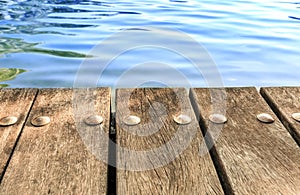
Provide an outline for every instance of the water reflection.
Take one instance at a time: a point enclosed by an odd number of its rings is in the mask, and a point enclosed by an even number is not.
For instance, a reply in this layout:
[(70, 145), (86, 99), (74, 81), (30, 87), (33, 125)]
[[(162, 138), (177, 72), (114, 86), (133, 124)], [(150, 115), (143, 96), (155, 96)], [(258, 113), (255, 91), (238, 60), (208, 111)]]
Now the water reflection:
[[(25, 72), (27, 71), (23, 69), (13, 68), (0, 68), (0, 82), (11, 80), (13, 79), (18, 75), (24, 72)], [(9, 86), (8, 84), (4, 84), (0, 83), (0, 88), (8, 87)]]
[(65, 51), (46, 49), (35, 47), (40, 43), (28, 43), (21, 39), (14, 38), (0, 37), (0, 57), (4, 55), (4, 54), (15, 53), (28, 52), (45, 54), (63, 57), (74, 58), (81, 58), (90, 57), (85, 54), (69, 51)]
[[(10, 83), (19, 87), (35, 87), (72, 86), (76, 71), (85, 56), (94, 46), (112, 35), (125, 29), (148, 32), (142, 27), (147, 26), (165, 27), (183, 31), (207, 48), (220, 70), (226, 86), (265, 85), (294, 85), (299, 83), (299, 74), (295, 71), (289, 71), (299, 69), (299, 35), (299, 0), (279, 1), (274, 0), (260, 1), (207, 1), (171, 0), (161, 1), (155, 0), (137, 1), (123, 0), (117, 1), (87, 0), (0, 0), (0, 63), (8, 67), (20, 67), (30, 71), (22, 76), (22, 83), (17, 80)], [(164, 63), (178, 66), (182, 72), (186, 73), (194, 86), (202, 86), (202, 80), (197, 77), (186, 61), (179, 61), (177, 57), (166, 57), (163, 52), (149, 54), (149, 51), (131, 53), (121, 61), (112, 64), (111, 68), (105, 76), (107, 85), (112, 85), (117, 77), (127, 65), (131, 65), (130, 59), (144, 59), (144, 56), (154, 61), (164, 59)], [(145, 72), (141, 71), (132, 77), (132, 81), (144, 77)], [(19, 55), (8, 55), (12, 53), (26, 53)], [(158, 67), (157, 72), (162, 71), (162, 67)], [(116, 41), (115, 44), (117, 48), (120, 43)], [(93, 69), (87, 70), (93, 74)], [(166, 77), (171, 76), (166, 73)]]

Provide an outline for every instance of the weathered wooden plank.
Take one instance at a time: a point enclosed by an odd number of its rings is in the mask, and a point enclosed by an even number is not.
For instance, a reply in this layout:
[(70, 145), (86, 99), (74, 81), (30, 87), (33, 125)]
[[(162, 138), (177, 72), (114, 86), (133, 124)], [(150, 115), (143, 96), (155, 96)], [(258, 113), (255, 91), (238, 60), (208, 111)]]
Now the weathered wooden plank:
[[(209, 154), (200, 157), (199, 150), (200, 146), (205, 146), (202, 135), (185, 89), (119, 89), (116, 95), (116, 128), (117, 136), (116, 140), (117, 144), (117, 194), (224, 194), (216, 172)], [(173, 121), (173, 116), (183, 112), (192, 118), (191, 124), (179, 125)], [(124, 124), (123, 119), (130, 115), (135, 115), (141, 118), (141, 123), (135, 126), (128, 126)]]
[[(100, 150), (107, 150), (107, 143), (103, 143), (105, 141), (99, 133), (102, 128), (108, 132), (110, 116), (110, 90), (106, 88), (98, 89), (80, 89), (75, 93), (69, 89), (43, 89), (39, 92), (14, 153), (3, 179), (0, 188), (0, 194), (106, 194), (107, 184), (107, 166), (98, 155)], [(97, 113), (103, 116), (104, 120), (102, 125), (94, 126), (87, 126), (82, 120), (93, 113)], [(37, 116), (43, 115), (49, 116), (52, 120), (48, 125), (40, 127), (33, 127), (30, 121)]]
[(12, 152), (14, 146), (23, 126), (28, 113), (38, 90), (34, 89), (0, 89), (0, 119), (4, 117), (10, 116), (14, 116), (18, 118), (17, 123), (11, 126), (0, 126), (0, 180), (3, 176), (5, 167), (10, 156)]
[(261, 88), (261, 93), (262, 95), (280, 119), (284, 125), (289, 131), (298, 144), (299, 146), (300, 144), (300, 123), (293, 119), (291, 115), (296, 112), (300, 112), (300, 87), (278, 87), (274, 88)]
[[(259, 95), (255, 88), (228, 88), (226, 92), (227, 115), (228, 119), (223, 128), (220, 136), (217, 140), (212, 151), (213, 156), (216, 161), (217, 167), (222, 171), (223, 179), (231, 189), (234, 194), (299, 194), (300, 190), (300, 149), (293, 140), (293, 139), (273, 113), (264, 100)], [(193, 89), (193, 95), (197, 104), (196, 106), (201, 114), (202, 121), (201, 122), (208, 132), (214, 129), (218, 125), (210, 123), (208, 118), (212, 110), (212, 103), (219, 103), (213, 99), (218, 97), (211, 98), (210, 93), (219, 94), (212, 92), (217, 89)], [(256, 119), (256, 115), (263, 112), (271, 114), (275, 119), (275, 123), (267, 124), (260, 122)], [(215, 134), (211, 133), (212, 137)], [(206, 129), (210, 126), (210, 129)]]

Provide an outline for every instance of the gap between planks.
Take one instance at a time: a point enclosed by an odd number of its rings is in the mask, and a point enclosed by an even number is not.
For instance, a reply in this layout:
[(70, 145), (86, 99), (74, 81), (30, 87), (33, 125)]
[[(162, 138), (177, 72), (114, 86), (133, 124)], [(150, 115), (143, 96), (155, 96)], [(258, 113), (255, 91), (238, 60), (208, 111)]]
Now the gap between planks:
[[(2, 127), (0, 128), (4, 128), (0, 131), (16, 131), (10, 134), (12, 135), (16, 134), (14, 138), (11, 138), (11, 142), (9, 147), (7, 148), (11, 148), (11, 151), (7, 150), (9, 152), (8, 156), (2, 153), (1, 159), (1, 163), (3, 167), (3, 168), (0, 172), (0, 186), (10, 161), (14, 153), (15, 149), (23, 131), (23, 129), (31, 111), (33, 105), (38, 93), (38, 89), (1, 89), (0, 92), (2, 96), (4, 92), (9, 93), (19, 92), (21, 95), (21, 97), (18, 97), (19, 94), (14, 94), (15, 98), (20, 98), (22, 103), (20, 106), (20, 101), (14, 104), (7, 107), (8, 105), (3, 106), (1, 107), (7, 111), (5, 113), (9, 116), (18, 116), (18, 122), (12, 126)], [(9, 104), (11, 100), (3, 101), (3, 98), (6, 99), (6, 97), (1, 97), (1, 104), (5, 104), (5, 102), (9, 102), (6, 104)], [(11, 106), (15, 107), (18, 106), (17, 108), (12, 108)], [(2, 141), (1, 145), (2, 143), (3, 145), (3, 139)], [(19, 129), (17, 133), (17, 130), (16, 129)], [(22, 99), (23, 97), (24, 95), (24, 99)], [(8, 109), (8, 114), (7, 112)], [(2, 112), (1, 115), (3, 114)]]
[[(226, 192), (230, 192), (230, 187), (226, 186), (226, 182), (227, 184), (226, 179), (222, 182), (223, 184), (225, 180), (225, 185), (225, 186), (222, 187), (224, 188)], [(220, 167), (215, 165), (217, 170), (220, 178), (224, 177), (225, 176), (220, 176), (220, 174), (224, 173), (224, 169), (223, 171), (219, 171), (223, 169), (218, 170), (219, 169), (219, 168)], [(16, 146), (19, 139), (23, 130), (23, 128), (25, 124), (25, 122), (22, 127), (21, 132), (18, 137), (13, 150), (15, 149), (15, 145)], [(26, 121), (29, 115), (34, 102), (33, 100), (33, 104), (32, 102), (30, 110), (28, 113), (26, 117)], [(214, 160), (215, 161), (219, 161), (218, 158), (217, 159), (215, 155), (212, 155), (212, 157)], [(204, 124), (203, 122), (202, 124), (200, 120), (200, 126), (202, 126), (202, 129)], [(111, 184), (115, 185), (114, 182), (115, 181), (111, 181), (107, 183), (113, 183)], [(10, 159), (13, 153), (12, 152), (8, 161), (9, 163), (10, 161)], [(38, 90), (37, 92), (34, 99), (34, 101), (37, 96), (38, 92)], [(190, 100), (192, 104), (194, 103), (191, 98), (191, 100)], [(109, 178), (109, 173), (108, 175), (108, 180)], [(265, 97), (262, 98), (266, 99)], [(110, 187), (108, 186), (107, 186), (108, 188)], [(110, 191), (109, 189), (108, 191)], [(214, 151), (214, 148), (213, 149)]]
[[(122, 148), (117, 151), (118, 166), (121, 168), (117, 170), (117, 193), (122, 194), (224, 194), (209, 154), (199, 156), (199, 147), (203, 145), (203, 138), (200, 131), (197, 120), (185, 89), (166, 89), (148, 88), (146, 89), (121, 89), (117, 91), (116, 99), (117, 101), (116, 125), (117, 135), (117, 143)], [(127, 127), (121, 120), (128, 115), (135, 115), (141, 118), (141, 122), (138, 126)], [(186, 114), (192, 118), (192, 123), (185, 125), (178, 125), (173, 120), (173, 116), (181, 113)], [(129, 151), (124, 151), (125, 147)], [(179, 151), (179, 155), (175, 153)], [(204, 149), (206, 147), (204, 142)]]
[[(222, 134), (215, 143), (212, 153), (215, 160), (217, 169), (220, 170), (222, 175), (228, 177), (221, 179), (228, 184), (234, 194), (288, 194), (297, 194), (300, 189), (297, 183), (300, 181), (299, 174), (300, 167), (298, 162), (300, 161), (299, 148), (286, 130), (257, 91), (252, 88), (226, 88), (227, 97), (226, 98), (227, 108), (226, 113), (228, 120), (223, 129)], [(201, 114), (202, 125), (205, 132), (211, 127), (208, 133), (211, 140), (215, 140), (215, 127), (217, 126), (208, 121), (208, 117), (212, 111), (210, 103), (215, 101), (210, 99), (209, 89), (191, 89), (198, 93), (193, 96), (196, 97), (197, 107)], [(256, 115), (262, 112), (266, 112), (271, 114), (275, 118), (275, 122), (271, 124), (263, 124), (256, 119)]]
[(292, 118), (292, 114), (295, 113), (299, 113), (300, 111), (300, 88), (298, 87), (263, 87), (265, 88), (261, 88), (260, 92), (273, 111), (281, 121), (282, 123), (286, 128), (299, 146), (300, 146), (300, 123)]
[[(102, 137), (98, 135), (97, 127), (88, 127), (81, 120), (91, 113), (86, 111), (90, 109), (83, 108), (77, 117), (79, 124), (84, 126), (84, 136), (85, 144), (79, 137), (78, 133), (75, 129), (74, 118), (72, 117), (71, 104), (72, 91), (67, 89), (42, 89), (39, 94), (33, 106), (28, 119), (16, 147), (1, 184), (0, 194), (16, 194), (19, 192), (25, 194), (50, 193), (54, 194), (59, 193), (97, 193), (106, 194), (107, 190), (107, 165), (92, 155), (91, 151), (97, 154), (99, 147), (105, 146), (104, 150), (108, 149), (107, 145), (101, 141)], [(106, 131), (109, 127), (110, 109), (110, 97), (108, 97), (109, 92), (108, 88), (104, 89), (95, 89), (96, 93), (89, 94), (84, 89), (78, 98), (96, 105), (97, 111), (106, 119), (103, 123), (103, 129)], [(29, 122), (34, 116), (48, 115), (52, 120), (49, 125), (41, 127), (33, 127)], [(88, 141), (97, 145), (86, 145)], [(97, 101), (90, 101), (96, 96)]]

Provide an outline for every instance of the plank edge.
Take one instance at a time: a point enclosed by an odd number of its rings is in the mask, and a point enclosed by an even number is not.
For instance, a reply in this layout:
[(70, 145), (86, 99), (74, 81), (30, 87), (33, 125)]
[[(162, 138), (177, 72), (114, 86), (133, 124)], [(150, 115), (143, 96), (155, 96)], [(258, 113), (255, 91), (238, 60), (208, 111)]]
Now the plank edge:
[[(28, 112), (25, 115), (23, 123), (21, 126), (20, 132), (18, 134), (12, 148), (11, 153), (10, 153), (6, 163), (3, 169), (3, 171), (1, 175), (0, 176), (0, 186), (5, 176), (5, 174), (9, 166), (11, 160), (14, 154), (14, 152), (16, 148), (17, 147), (21, 136), (30, 114), (35, 101), (38, 95), (39, 91), (39, 89), (32, 88), (28, 88), (26, 89), (22, 89), (25, 90), (30, 91), (30, 90), (34, 91), (31, 93), (35, 93), (32, 95), (34, 96), (32, 101), (30, 105), (29, 106)], [(19, 89), (21, 88), (16, 88)]]
[(294, 128), (288, 121), (288, 120), (276, 105), (276, 104), (273, 99), (270, 95), (267, 90), (272, 88), (270, 87), (263, 87), (260, 89), (260, 93), (263, 98), (272, 110), (277, 116), (286, 129), (292, 137), (296, 143), (300, 146), (300, 137), (298, 137), (298, 136), (295, 129)]
[[(226, 173), (225, 168), (222, 162), (217, 153), (215, 146), (214, 146), (209, 150), (209, 154), (212, 161), (219, 180), (223, 191), (225, 195), (234, 194), (233, 189), (229, 181), (228, 176)], [(207, 129), (204, 118), (200, 112), (200, 107), (199, 109), (198, 101), (199, 101), (196, 94), (196, 90), (199, 88), (191, 88), (189, 91), (189, 99), (193, 110), (199, 125), (203, 137), (205, 141), (206, 147), (210, 145), (213, 142), (211, 137), (209, 133), (206, 135), (207, 131)], [(200, 88), (203, 89), (207, 89), (205, 88)], [(207, 90), (209, 90), (208, 87)]]

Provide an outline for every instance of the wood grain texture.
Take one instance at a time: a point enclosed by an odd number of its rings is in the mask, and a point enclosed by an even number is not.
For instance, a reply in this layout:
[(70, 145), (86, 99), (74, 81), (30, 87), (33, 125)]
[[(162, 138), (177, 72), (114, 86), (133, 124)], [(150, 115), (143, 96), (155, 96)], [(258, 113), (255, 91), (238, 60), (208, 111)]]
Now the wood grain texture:
[(300, 123), (293, 119), (291, 116), (293, 113), (300, 112), (300, 87), (276, 87), (274, 88), (261, 88), (261, 93), (262, 95), (277, 115), (280, 119), (284, 125), (289, 131), (300, 147)]
[[(116, 126), (117, 136), (116, 141), (119, 147), (117, 150), (117, 194), (223, 194), (221, 185), (209, 154), (202, 156), (199, 155), (199, 147), (204, 144), (202, 135), (185, 89), (151, 89), (118, 89), (116, 95)], [(173, 116), (181, 113), (188, 115), (192, 118), (192, 123), (185, 125), (178, 125), (173, 120)], [(141, 117), (141, 123), (135, 126), (127, 126), (123, 123), (123, 119), (129, 115), (135, 115)]]
[(23, 126), (28, 113), (38, 90), (34, 89), (0, 89), (0, 119), (4, 117), (10, 116), (14, 116), (18, 118), (17, 123), (11, 126), (0, 126), (0, 177), (1, 179), (4, 173), (4, 169), (11, 154), (14, 146)]
[[(230, 88), (226, 90), (226, 99), (227, 109), (226, 113), (228, 120), (224, 126), (220, 136), (215, 144), (213, 155), (218, 160), (217, 165), (223, 171), (224, 179), (231, 188), (234, 194), (299, 194), (300, 190), (300, 149), (287, 131), (277, 118), (263, 99), (258, 93), (255, 88)], [(208, 118), (211, 113), (212, 103), (209, 89), (193, 89), (193, 96), (197, 104), (197, 108), (201, 115), (203, 125), (206, 129), (209, 125), (215, 126), (208, 121)], [(275, 122), (271, 124), (260, 123), (256, 118), (256, 115), (263, 112), (268, 113), (275, 117)]]
[[(103, 146), (107, 147), (107, 144), (100, 144), (103, 140), (99, 135), (99, 129), (103, 128), (107, 130), (109, 128), (110, 106), (110, 90), (106, 88), (98, 89), (84, 89), (76, 95), (75, 102), (73, 90), (65, 89), (44, 89), (40, 90), (36, 99), (29, 117), (6, 172), (0, 187), (0, 194), (102, 194), (106, 194), (107, 182), (107, 165), (100, 160), (97, 156), (97, 152)], [(102, 126), (88, 126), (80, 120), (93, 113), (97, 113), (103, 116), (104, 120)], [(51, 117), (51, 123), (45, 126), (39, 127), (32, 126), (30, 122), (34, 117), (44, 115)], [(80, 105), (87, 104), (86, 109)], [(80, 107), (79, 111), (73, 111)], [(95, 106), (91, 108), (89, 106)]]

